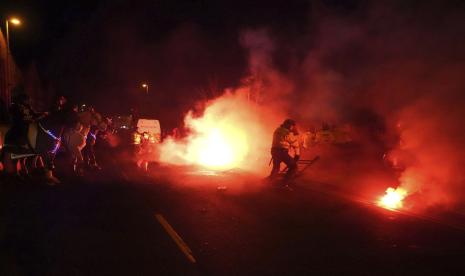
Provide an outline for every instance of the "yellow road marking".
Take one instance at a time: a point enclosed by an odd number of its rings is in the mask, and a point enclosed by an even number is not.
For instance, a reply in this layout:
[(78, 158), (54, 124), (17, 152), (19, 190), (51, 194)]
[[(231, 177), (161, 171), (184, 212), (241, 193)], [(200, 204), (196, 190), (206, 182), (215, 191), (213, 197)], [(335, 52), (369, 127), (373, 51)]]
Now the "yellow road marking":
[(175, 242), (178, 246), (179, 248), (184, 254), (190, 262), (195, 263), (196, 263), (196, 261), (191, 250), (187, 245), (171, 226), (161, 214), (155, 214), (155, 217), (165, 230)]

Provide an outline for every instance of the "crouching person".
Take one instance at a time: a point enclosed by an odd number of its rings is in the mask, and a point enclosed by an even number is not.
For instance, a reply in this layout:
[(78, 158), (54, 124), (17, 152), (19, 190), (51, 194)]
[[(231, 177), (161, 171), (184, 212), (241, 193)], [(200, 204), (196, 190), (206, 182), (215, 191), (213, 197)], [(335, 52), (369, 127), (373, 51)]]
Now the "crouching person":
[[(275, 179), (278, 174), (280, 170), (280, 164), (285, 163), (288, 169), (285, 176), (285, 179), (290, 179), (295, 173), (297, 169), (297, 162), (300, 157), (300, 148), (298, 138), (298, 134), (295, 121), (291, 119), (287, 119), (273, 132), (273, 138), (271, 151), (272, 159), (272, 170), (270, 174), (269, 179)], [(294, 150), (295, 154), (293, 158), (289, 153), (290, 150)]]

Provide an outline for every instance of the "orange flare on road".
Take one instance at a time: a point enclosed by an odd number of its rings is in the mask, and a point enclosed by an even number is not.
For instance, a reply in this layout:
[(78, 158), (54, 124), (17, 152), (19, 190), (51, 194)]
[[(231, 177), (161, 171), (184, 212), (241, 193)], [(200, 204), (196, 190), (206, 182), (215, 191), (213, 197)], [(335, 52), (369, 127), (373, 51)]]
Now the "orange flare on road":
[(378, 201), (378, 205), (384, 208), (391, 209), (399, 209), (403, 207), (403, 201), (406, 196), (407, 196), (407, 192), (404, 188), (399, 188), (395, 189), (391, 187), (390, 187), (386, 190), (386, 194)]
[(200, 118), (198, 119), (194, 119), (197, 132), (196, 136), (192, 138), (191, 142), (188, 146), (188, 152), (187, 159), (190, 161), (212, 169), (230, 169), (238, 166), (240, 162), (244, 159), (247, 154), (249, 149), (245, 133), (241, 128), (235, 126), (230, 122), (218, 122), (218, 120), (209, 120), (205, 118)]
[(271, 114), (252, 102), (248, 101), (246, 97), (241, 94), (231, 94), (227, 93), (222, 96), (207, 103), (202, 116), (195, 116), (192, 111), (187, 114), (184, 120), (184, 126), (188, 131), (186, 137), (179, 139), (168, 137), (160, 146), (160, 162), (184, 165), (198, 165), (213, 170), (242, 169), (255, 172), (260, 172), (268, 170), (267, 166), (269, 158), (269, 145), (272, 134), (272, 129), (276, 124), (276, 120), (273, 119), (275, 114)]

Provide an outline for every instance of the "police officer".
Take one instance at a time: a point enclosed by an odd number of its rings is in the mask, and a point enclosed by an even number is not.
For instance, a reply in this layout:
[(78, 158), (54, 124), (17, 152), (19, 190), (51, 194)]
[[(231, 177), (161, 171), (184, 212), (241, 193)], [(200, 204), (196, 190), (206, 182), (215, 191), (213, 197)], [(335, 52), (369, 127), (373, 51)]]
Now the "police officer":
[[(295, 121), (291, 119), (287, 119), (273, 132), (273, 138), (271, 152), (273, 164), (273, 167), (269, 177), (270, 179), (274, 179), (279, 172), (281, 161), (287, 165), (288, 169), (284, 178), (288, 179), (294, 175), (296, 171), (297, 167), (297, 162), (300, 157), (300, 148), (298, 138), (298, 133)], [(294, 150), (294, 158), (289, 153), (290, 150)]]

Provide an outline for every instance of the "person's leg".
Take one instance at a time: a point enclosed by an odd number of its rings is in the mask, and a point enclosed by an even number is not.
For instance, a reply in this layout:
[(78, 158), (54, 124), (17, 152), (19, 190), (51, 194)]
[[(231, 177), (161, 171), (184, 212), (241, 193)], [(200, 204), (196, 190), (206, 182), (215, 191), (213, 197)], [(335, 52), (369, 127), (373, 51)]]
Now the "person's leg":
[(288, 179), (295, 175), (297, 168), (297, 164), (293, 157), (292, 157), (286, 152), (282, 157), (282, 161), (287, 165), (288, 169), (286, 173), (285, 178)]
[(4, 152), (3, 155), (3, 163), (5, 172), (11, 175), (13, 175), (17, 174), (17, 167), (18, 161), (16, 160), (11, 159), (11, 152)]
[(20, 145), (24, 147), (26, 147), (29, 145), (28, 138), (28, 130), (29, 124), (22, 124), (20, 125), (19, 126), (18, 141), (18, 145)]
[(23, 158), (19, 160), (20, 168), (20, 174), (23, 176), (29, 176), (29, 172), (27, 164), (27, 159), (29, 158)]
[(83, 160), (83, 163), (88, 166), (90, 165), (89, 158), (90, 160), (89, 155), (89, 146), (90, 146), (87, 142), (86, 140), (86, 146), (83, 148), (82, 148), (81, 152)]
[(142, 164), (142, 168), (144, 172), (148, 172), (148, 166), (149, 162), (147, 160), (143, 160)]
[(39, 168), (43, 169), (45, 167), (44, 162), (41, 156), (39, 155), (38, 154), (35, 158), (35, 168)]
[(54, 176), (54, 171), (55, 167), (54, 164), (55, 154), (52, 152), (47, 152), (42, 155), (42, 157), (45, 163), (46, 170), (46, 177), (47, 183), (48, 185), (52, 185), (59, 184), (60, 182), (60, 180)]
[(275, 178), (278, 174), (280, 169), (281, 158), (279, 152), (280, 151), (276, 149), (272, 149), (271, 151), (272, 159), (272, 169), (270, 174), (269, 177), (271, 179)]
[(95, 143), (96, 143), (95, 139), (92, 139), (90, 142), (88, 152), (88, 161), (90, 166), (94, 169), (101, 169), (96, 160), (95, 151)]
[(79, 140), (81, 144), (74, 148), (73, 149), (73, 153), (75, 157), (76, 155), (76, 161), (74, 171), (78, 176), (83, 176), (84, 174), (84, 169), (85, 163), (84, 158), (82, 153), (85, 152), (86, 143), (84, 137), (80, 136), (80, 140)]
[(93, 142), (93, 143), (89, 145), (89, 162), (91, 166), (92, 166), (96, 165), (96, 161), (94, 147), (95, 142)]
[(84, 159), (82, 154), (82, 150), (84, 149), (86, 144), (84, 136), (78, 132), (74, 132), (70, 137), (69, 141), (68, 142), (68, 149), (70, 153), (73, 158), (73, 170), (76, 175), (81, 176), (83, 173), (83, 169)]

